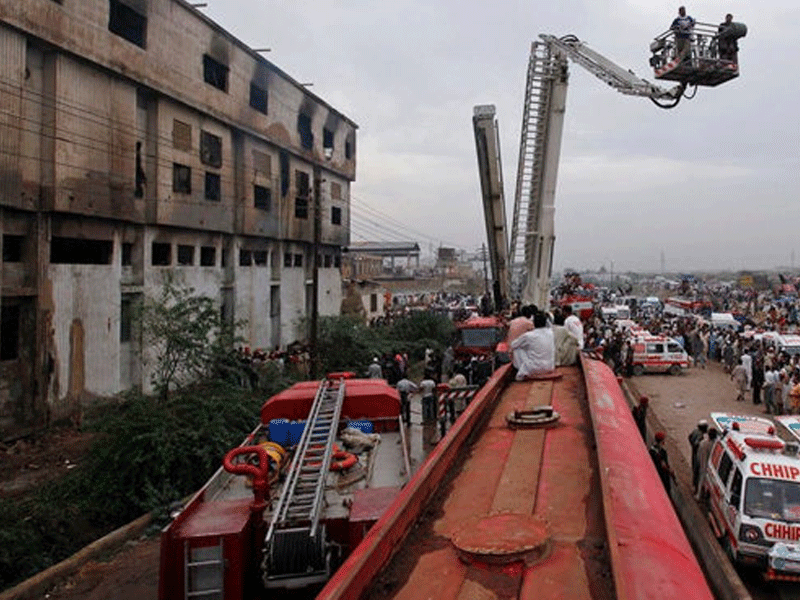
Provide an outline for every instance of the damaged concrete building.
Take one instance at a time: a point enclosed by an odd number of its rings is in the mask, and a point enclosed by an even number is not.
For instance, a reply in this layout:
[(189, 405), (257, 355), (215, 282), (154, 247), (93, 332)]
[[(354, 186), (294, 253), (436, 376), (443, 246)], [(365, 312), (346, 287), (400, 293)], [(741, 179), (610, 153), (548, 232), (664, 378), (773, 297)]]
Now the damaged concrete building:
[(140, 360), (131, 326), (131, 308), (142, 295), (156, 296), (167, 276), (217, 301), (224, 317), (247, 322), (241, 334), (252, 347), (273, 348), (305, 337), (304, 318), (311, 312), (315, 209), (319, 205), (319, 313), (337, 315), (341, 302), (340, 249), (349, 243), (349, 188), (355, 177), (356, 124), (183, 0), (0, 0), (0, 225), (2, 232), (0, 354), (0, 433), (16, 432), (71, 415), (88, 397), (112, 395), (133, 386), (148, 387), (148, 368)]

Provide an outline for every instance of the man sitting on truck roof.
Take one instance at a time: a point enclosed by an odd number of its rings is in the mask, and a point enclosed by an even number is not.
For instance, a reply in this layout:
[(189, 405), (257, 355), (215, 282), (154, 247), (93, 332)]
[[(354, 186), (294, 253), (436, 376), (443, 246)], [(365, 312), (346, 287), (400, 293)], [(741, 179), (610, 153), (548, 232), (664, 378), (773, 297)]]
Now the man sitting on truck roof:
[(555, 348), (553, 330), (548, 326), (546, 313), (538, 312), (534, 316), (534, 329), (520, 336), (511, 343), (513, 365), (518, 369), (516, 379), (520, 380), (545, 374), (554, 370), (555, 366)]

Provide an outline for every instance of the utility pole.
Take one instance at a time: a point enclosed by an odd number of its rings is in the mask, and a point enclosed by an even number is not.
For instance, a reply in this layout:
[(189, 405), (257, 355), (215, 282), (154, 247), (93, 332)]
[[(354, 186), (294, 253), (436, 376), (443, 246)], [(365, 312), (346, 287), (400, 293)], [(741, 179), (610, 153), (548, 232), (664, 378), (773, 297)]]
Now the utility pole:
[(319, 316), (318, 309), (319, 285), (319, 251), (321, 240), (321, 181), (320, 168), (316, 165), (313, 170), (313, 209), (314, 213), (312, 263), (312, 298), (310, 336), (310, 378), (313, 380), (317, 379), (319, 366), (318, 347), (318, 320)]

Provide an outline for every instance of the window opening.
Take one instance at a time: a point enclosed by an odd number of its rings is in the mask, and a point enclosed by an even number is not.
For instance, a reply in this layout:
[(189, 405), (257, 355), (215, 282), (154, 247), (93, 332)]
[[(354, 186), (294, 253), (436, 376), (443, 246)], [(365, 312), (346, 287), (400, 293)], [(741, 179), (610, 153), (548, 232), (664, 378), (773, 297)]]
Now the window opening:
[(266, 266), (268, 259), (268, 253), (265, 251), (253, 251), (253, 261), (255, 265), (260, 266)]
[(250, 250), (240, 249), (239, 262), (240, 266), (252, 266), (252, 253)]
[(145, 48), (145, 42), (147, 18), (126, 4), (118, 0), (110, 0), (109, 5), (109, 18), (108, 29), (113, 33), (142, 48)]
[(121, 296), (120, 313), (120, 336), (119, 340), (121, 343), (130, 342), (132, 338), (133, 322), (133, 312), (135, 295), (131, 294), (124, 294)]
[(292, 265), (292, 254), (288, 252), (284, 254), (284, 267), (291, 267)]
[(325, 158), (329, 159), (332, 157), (334, 148), (334, 132), (324, 127), (323, 132), (323, 153)]
[(177, 252), (177, 261), (178, 265), (185, 266), (192, 266), (194, 263), (194, 246), (186, 245), (178, 245)]
[(303, 255), (301, 254), (294, 254), (294, 266), (297, 267), (302, 267), (303, 263)]
[(171, 263), (171, 244), (167, 243), (163, 243), (153, 242), (152, 247), (152, 266), (169, 266)]
[(221, 182), (219, 173), (205, 172), (205, 199), (213, 201), (219, 201), (221, 196)]
[(212, 246), (202, 246), (200, 254), (200, 265), (202, 266), (211, 267), (215, 266), (216, 260), (216, 248)]
[(135, 166), (135, 185), (134, 196), (141, 199), (144, 195), (144, 187), (146, 183), (146, 175), (143, 167), (142, 158), (142, 142), (138, 141), (136, 143)]
[(295, 186), (296, 190), (295, 207), (295, 218), (308, 219), (308, 209), (310, 189), (309, 184), (309, 175), (303, 171), (297, 170), (295, 171), (296, 177)]
[(85, 264), (110, 265), (113, 252), (113, 242), (105, 240), (82, 239), (61, 237), (52, 237), (50, 247), (50, 264)]
[(203, 74), (205, 82), (223, 91), (227, 92), (228, 86), (228, 67), (217, 61), (207, 54), (203, 54)]
[(201, 130), (200, 141), (200, 159), (203, 164), (218, 168), (222, 165), (222, 138), (208, 132)]
[(121, 260), (121, 266), (131, 266), (132, 262), (133, 244), (131, 243), (122, 243)]
[(271, 192), (270, 188), (258, 185), (254, 185), (254, 206), (257, 208), (268, 211), (271, 209)]
[(268, 112), (268, 100), (267, 91), (254, 83), (250, 83), (250, 98), (249, 103), (251, 107), (266, 115)]
[(191, 167), (177, 163), (173, 163), (173, 191), (177, 193), (191, 194)]
[(331, 206), (331, 223), (334, 225), (342, 225), (342, 211), (341, 207)]
[(14, 263), (22, 262), (24, 236), (10, 235), (4, 234), (2, 237), (2, 242), (3, 262)]
[(297, 128), (300, 138), (301, 146), (306, 149), (313, 149), (313, 133), (311, 127), (311, 117), (303, 113), (298, 114)]

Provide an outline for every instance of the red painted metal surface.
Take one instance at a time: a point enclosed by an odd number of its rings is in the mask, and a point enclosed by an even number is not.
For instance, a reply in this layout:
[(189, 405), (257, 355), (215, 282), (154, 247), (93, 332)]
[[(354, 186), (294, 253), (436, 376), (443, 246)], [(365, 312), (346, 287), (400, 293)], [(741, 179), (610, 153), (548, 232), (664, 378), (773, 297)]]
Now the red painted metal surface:
[[(391, 599), (522, 598), (619, 598), (712, 598), (635, 426), (614, 374), (603, 364), (585, 360), (583, 372), (576, 367), (560, 368), (561, 380), (512, 382), (508, 366), (498, 371), (365, 538), (318, 596), (318, 600), (349, 599)], [(523, 543), (518, 560), (505, 564), (469, 551), (469, 562), (451, 540), (463, 535), (463, 524), (506, 522), (491, 515), (529, 516), (542, 523), (546, 546), (532, 562)], [(509, 429), (504, 421), (507, 413), (541, 404), (544, 396), (561, 416), (558, 426), (547, 429)], [(501, 532), (505, 539), (485, 542), (487, 552), (498, 548), (514, 557), (514, 532)], [(592, 422), (599, 435), (595, 441)]]
[(600, 361), (582, 358), (597, 447), (605, 514), (618, 600), (641, 598), (680, 598), (709, 599), (713, 597), (645, 447), (641, 442), (626, 401), (612, 371)]

